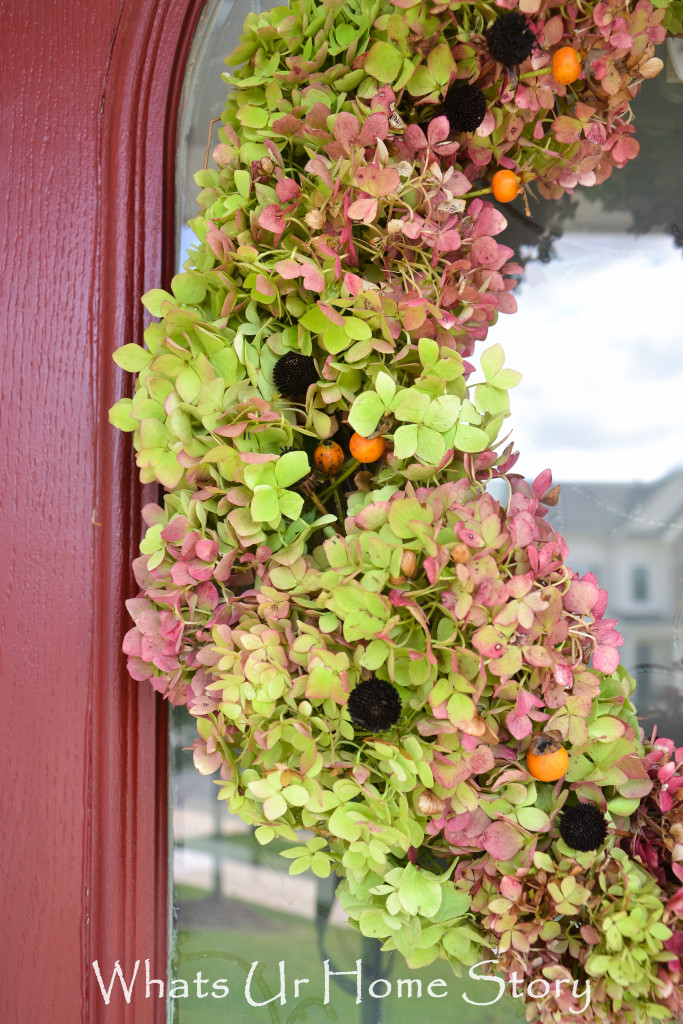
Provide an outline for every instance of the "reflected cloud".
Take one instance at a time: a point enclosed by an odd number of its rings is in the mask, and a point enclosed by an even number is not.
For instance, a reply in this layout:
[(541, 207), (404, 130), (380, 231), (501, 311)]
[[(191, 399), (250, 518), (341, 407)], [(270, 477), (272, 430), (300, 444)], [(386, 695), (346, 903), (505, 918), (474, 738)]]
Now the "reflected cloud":
[(514, 438), (522, 453), (522, 469), (529, 476), (550, 465), (556, 477), (613, 480), (635, 478), (652, 481), (681, 463), (680, 437), (683, 420), (680, 396), (683, 391), (683, 362), (680, 343), (683, 318), (683, 263), (670, 235), (565, 234), (555, 245), (558, 258), (549, 264), (530, 263), (518, 295), (519, 311), (512, 317), (501, 317), (489, 337), (504, 346), (508, 364), (522, 370), (525, 377), (512, 396)]

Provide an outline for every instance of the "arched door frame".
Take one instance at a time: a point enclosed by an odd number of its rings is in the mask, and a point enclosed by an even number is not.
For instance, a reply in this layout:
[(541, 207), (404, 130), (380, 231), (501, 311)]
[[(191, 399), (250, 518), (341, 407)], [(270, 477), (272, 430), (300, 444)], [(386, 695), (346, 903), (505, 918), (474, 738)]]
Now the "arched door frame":
[[(151, 689), (128, 678), (120, 640), (130, 626), (124, 602), (137, 591), (130, 566), (139, 549), (141, 504), (156, 497), (156, 490), (139, 486), (130, 437), (112, 429), (107, 420), (107, 409), (131, 388), (131, 379), (112, 363), (112, 351), (125, 342), (140, 341), (147, 318), (139, 297), (150, 287), (167, 286), (174, 269), (174, 181), (177, 115), (185, 67), (194, 32), (206, 0), (130, 0), (121, 6), (101, 95), (97, 155), (100, 202), (91, 294), (97, 356), (96, 509), (110, 508), (97, 533), (95, 595), (86, 790), (87, 814), (85, 861), (87, 878), (83, 924), (83, 1021), (113, 1024), (159, 1024), (166, 1020), (165, 999), (157, 998), (158, 986), (149, 999), (145, 990), (145, 960), (150, 960), (153, 978), (165, 979), (168, 942), (168, 878), (167, 717), (164, 703)], [(110, 976), (117, 959), (128, 977), (139, 960), (137, 980), (130, 1003), (125, 1002), (119, 984), (109, 1006), (105, 1005), (91, 965), (95, 959)]]

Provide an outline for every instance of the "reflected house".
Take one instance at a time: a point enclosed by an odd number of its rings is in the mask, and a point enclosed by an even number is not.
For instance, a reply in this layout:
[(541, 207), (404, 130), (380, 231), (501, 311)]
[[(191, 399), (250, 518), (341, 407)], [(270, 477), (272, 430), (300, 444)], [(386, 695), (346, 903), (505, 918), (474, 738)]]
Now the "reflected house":
[(609, 594), (608, 616), (619, 620), (617, 627), (625, 639), (620, 652), (621, 662), (637, 680), (636, 703), (647, 735), (656, 721), (660, 735), (669, 736), (683, 745), (683, 673), (681, 633), (681, 608), (683, 604), (683, 468), (651, 483), (562, 483), (559, 503), (549, 519), (569, 544), (569, 566), (581, 575), (592, 571)]

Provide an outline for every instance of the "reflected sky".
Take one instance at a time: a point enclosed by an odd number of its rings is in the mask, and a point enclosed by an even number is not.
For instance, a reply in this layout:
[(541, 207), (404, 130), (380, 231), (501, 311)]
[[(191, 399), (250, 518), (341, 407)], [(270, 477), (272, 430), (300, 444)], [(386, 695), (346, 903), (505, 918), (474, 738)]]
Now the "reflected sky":
[(683, 389), (683, 253), (668, 235), (590, 234), (568, 233), (554, 243), (555, 258), (549, 263), (529, 262), (517, 295), (520, 310), (512, 316), (502, 315), (487, 339), (502, 344), (509, 365), (523, 372), (522, 382), (511, 394), (513, 437), (522, 454), (518, 469), (530, 477), (549, 465), (555, 478), (590, 481), (635, 480), (651, 481), (682, 465)]

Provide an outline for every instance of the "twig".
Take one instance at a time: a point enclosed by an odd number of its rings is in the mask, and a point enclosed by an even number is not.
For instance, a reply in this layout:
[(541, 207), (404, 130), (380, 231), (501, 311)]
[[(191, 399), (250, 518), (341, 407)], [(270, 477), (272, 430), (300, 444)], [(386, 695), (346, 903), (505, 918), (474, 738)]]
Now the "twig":
[(212, 130), (214, 123), (221, 120), (220, 116), (212, 119), (209, 123), (209, 128), (203, 168), (203, 170), (207, 170), (211, 140)]

